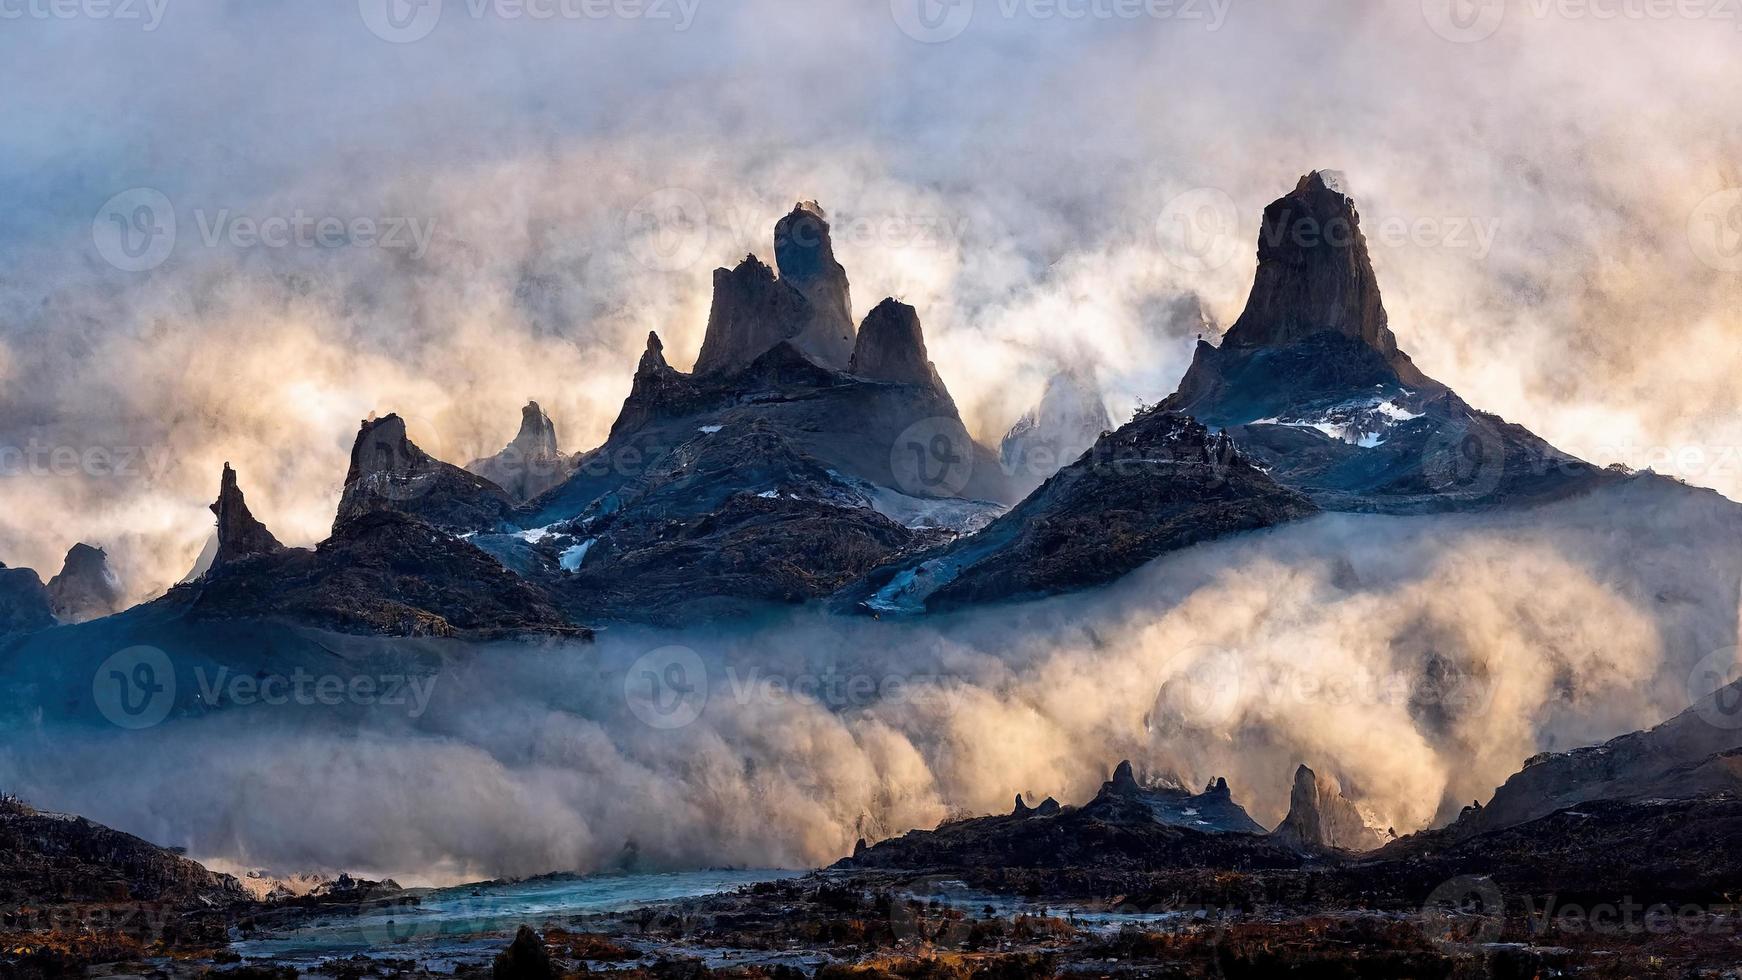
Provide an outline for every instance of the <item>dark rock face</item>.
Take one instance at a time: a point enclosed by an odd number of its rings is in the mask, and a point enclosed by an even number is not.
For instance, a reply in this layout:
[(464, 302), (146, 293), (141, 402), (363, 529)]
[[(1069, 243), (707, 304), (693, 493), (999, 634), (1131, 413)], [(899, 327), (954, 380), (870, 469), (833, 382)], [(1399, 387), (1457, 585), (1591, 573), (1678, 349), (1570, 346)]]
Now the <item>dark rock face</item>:
[(1559, 810), (1599, 799), (1636, 800), (1695, 797), (1723, 793), (1742, 794), (1742, 681), (1721, 688), (1673, 718), (1653, 728), (1623, 735), (1601, 745), (1535, 756), (1502, 785), (1487, 805), (1467, 809), (1447, 831), (1459, 837), (1520, 824)]
[(1264, 837), (1262, 829), (1228, 798), (1226, 783), (1215, 784), (1196, 797), (1183, 790), (1143, 788), (1125, 762), (1091, 802), (1081, 807), (1059, 807), (1055, 800), (1031, 810), (1020, 804), (1014, 813), (946, 823), (931, 831), (916, 831), (874, 845), (837, 864), (836, 868), (917, 869), (1074, 869), (1080, 871), (1159, 871), (1185, 868), (1282, 869), (1299, 867), (1302, 856)]
[(1149, 819), (1161, 825), (1184, 828), (1203, 833), (1264, 834), (1264, 830), (1233, 798), (1225, 779), (1213, 780), (1201, 794), (1193, 794), (1183, 788), (1171, 786), (1146, 787), (1137, 781), (1129, 760), (1121, 762), (1093, 800), (1083, 807), (1084, 814), (1115, 823), (1136, 823)]
[(275, 619), (340, 632), (379, 635), (488, 638), (523, 633), (586, 634), (559, 611), (536, 586), (510, 572), (489, 555), (413, 516), (378, 510), (351, 519), (314, 551), (286, 549), (220, 568), (204, 580), (173, 589), (159, 602), (182, 608), (190, 619)]
[(605, 445), (582, 455), (570, 479), (535, 500), (522, 526), (541, 526), (578, 517), (593, 502), (636, 481), (669, 453), (707, 429), (760, 422), (779, 432), (799, 451), (848, 478), (899, 492), (906, 490), (895, 472), (895, 453), (902, 435), (928, 425), (952, 429), (962, 480), (942, 490), (964, 500), (1007, 500), (1007, 484), (993, 456), (969, 438), (946, 391), (928, 386), (875, 382), (817, 366), (789, 343), (780, 343), (737, 373), (687, 376), (668, 367), (656, 337), (651, 337), (630, 393)]
[(1287, 816), (1273, 833), (1273, 837), (1287, 845), (1309, 851), (1331, 850), (1366, 851), (1382, 846), (1387, 840), (1382, 832), (1369, 826), (1355, 805), (1343, 796), (1339, 784), (1330, 776), (1320, 776), (1307, 766), (1301, 764), (1295, 773)]
[(714, 273), (713, 298), (703, 343), (694, 371), (697, 376), (725, 373), (742, 369), (777, 344), (799, 336), (811, 319), (809, 303), (792, 285), (776, 279), (774, 270), (750, 254), (735, 269), (717, 269)]
[(135, 837), (78, 817), (42, 813), (11, 797), (0, 797), (0, 903), (9, 909), (65, 903), (162, 902), (174, 907), (202, 907), (243, 902), (246, 897), (235, 879), (208, 871), (201, 865)]
[(808, 314), (804, 327), (792, 339), (795, 346), (818, 364), (837, 370), (845, 369), (854, 347), (854, 330), (851, 311), (850, 289), (844, 269), (834, 256), (826, 214), (815, 201), (804, 201), (777, 223), (774, 234), (775, 256), (781, 280), (795, 288), (807, 300)]
[(30, 632), (56, 625), (49, 593), (34, 570), (27, 568), (9, 568), (0, 562), (0, 638), (10, 634)]
[(1040, 403), (1021, 417), (1003, 438), (1000, 448), (1000, 465), (1025, 489), (1032, 489), (1090, 449), (1101, 436), (1113, 428), (1099, 390), (1088, 376), (1078, 371), (1061, 371), (1048, 381)]
[[(579, 455), (573, 475), (532, 501), (520, 526), (546, 526), (575, 518), (596, 501), (633, 483), (700, 430), (758, 421), (775, 428), (801, 452), (842, 475), (889, 491), (877, 506), (908, 519), (940, 499), (960, 501), (977, 515), (1016, 499), (994, 456), (970, 437), (949, 394), (929, 362), (916, 312), (892, 299), (877, 307), (853, 345), (845, 275), (835, 260), (822, 211), (807, 202), (782, 219), (774, 233), (781, 276), (750, 255), (734, 270), (716, 270), (714, 301), (702, 350), (691, 375), (672, 369), (658, 336), (650, 335), (630, 392), (604, 446)], [(914, 464), (904, 453), (909, 443), (926, 448), (944, 445), (950, 479), (935, 484), (905, 477)], [(820, 333), (818, 308), (828, 309), (827, 322), (838, 325)], [(820, 342), (822, 336), (847, 340), (847, 345)]]
[(283, 547), (265, 526), (253, 517), (239, 488), (235, 471), (226, 463), (222, 471), (220, 494), (210, 508), (217, 520), (217, 547), (208, 570), (250, 556), (277, 552)]
[(81, 542), (69, 550), (61, 571), (46, 584), (55, 617), (63, 623), (82, 622), (119, 612), (123, 605), (123, 594), (120, 581), (107, 564), (106, 553), (101, 549)]
[(1089, 452), (1059, 472), (1008, 513), (972, 535), (925, 554), (878, 570), (844, 594), (843, 599), (873, 613), (915, 613), (949, 606), (1055, 594), (1106, 583), (1167, 552), (1233, 533), (1267, 527), (1313, 514), (1317, 509), (1303, 495), (1279, 486), (1237, 451), (1227, 436), (1213, 435), (1189, 417), (1152, 409), (1099, 440)]
[(523, 407), (521, 426), (515, 438), (498, 454), (469, 462), (466, 469), (499, 486), (518, 501), (526, 501), (561, 483), (572, 471), (575, 461), (561, 452), (553, 423), (535, 400)]
[(521, 925), (509, 947), (495, 957), (491, 973), (493, 980), (551, 980), (557, 975), (541, 936), (528, 926)]
[(403, 419), (393, 414), (363, 422), (355, 442), (334, 526), (335, 534), (347, 522), (372, 513), (397, 512), (416, 516), (440, 528), (467, 531), (493, 528), (515, 514), (515, 505), (507, 493), (490, 481), (428, 455), (408, 439)]
[(912, 307), (887, 297), (868, 314), (860, 329), (848, 373), (868, 379), (929, 387), (944, 392), (943, 382), (929, 359), (917, 311)]
[(799, 449), (770, 423), (754, 420), (711, 427), (665, 455), (640, 479), (602, 497), (565, 531), (539, 543), (554, 591), (578, 618), (677, 621), (746, 611), (758, 604), (799, 602), (825, 595), (903, 550), (928, 539), (872, 510), (863, 485), (839, 476)]
[[(1285, 346), (1326, 332), (1343, 336), (1370, 348), (1404, 374), (1412, 370), (1406, 356), (1401, 359), (1389, 325), (1353, 200), (1343, 194), (1323, 172), (1315, 171), (1302, 177), (1293, 191), (1269, 205), (1263, 214), (1258, 249), (1258, 268), (1246, 308), (1223, 340), (1231, 347)], [(1403, 380), (1416, 385), (1425, 380), (1418, 373)]]
[(1550, 501), (1621, 479), (1559, 451), (1525, 429), (1472, 408), (1443, 385), (1422, 373), (1395, 344), (1352, 200), (1317, 171), (1266, 209), (1259, 245), (1259, 266), (1246, 309), (1217, 347), (1201, 340), (1179, 389), (1161, 405), (1225, 430), (1281, 484), (1300, 490), (1325, 509), (1401, 513), (1467, 510)]

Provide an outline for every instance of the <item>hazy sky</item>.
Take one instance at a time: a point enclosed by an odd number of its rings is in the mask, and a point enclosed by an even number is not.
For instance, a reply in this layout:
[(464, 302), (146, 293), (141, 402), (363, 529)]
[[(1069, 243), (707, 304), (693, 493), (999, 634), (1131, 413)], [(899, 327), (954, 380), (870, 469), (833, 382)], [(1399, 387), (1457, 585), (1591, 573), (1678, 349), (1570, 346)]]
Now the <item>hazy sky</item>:
[(221, 463), (235, 462), (254, 511), (290, 544), (325, 535), (357, 422), (371, 412), (400, 411), (424, 447), (456, 463), (501, 447), (529, 396), (551, 411), (566, 449), (596, 444), (615, 415), (647, 329), (658, 329), (681, 367), (699, 347), (711, 269), (753, 249), (768, 258), (772, 222), (802, 197), (829, 208), (859, 316), (890, 294), (918, 307), (938, 366), (978, 435), (995, 441), (1063, 362), (1096, 368), (1116, 418), (1173, 390), (1205, 310), (1213, 330), (1236, 316), (1250, 282), (1259, 211), (1312, 167), (1339, 168), (1360, 206), (1395, 333), (1419, 364), (1470, 399), (1594, 461), (1649, 465), (1742, 498), (1742, 120), (1734, 111), (1742, 27), (1723, 3), (1683, 2), (1673, 18), (1638, 0), (1533, 0), (1448, 7), (1449, 1), (1012, 0), (772, 3), (755, 0), (333, 0), (0, 0), (0, 560), (51, 574), (76, 539), (106, 545), (137, 595), (157, 590), (189, 568), (206, 536)]

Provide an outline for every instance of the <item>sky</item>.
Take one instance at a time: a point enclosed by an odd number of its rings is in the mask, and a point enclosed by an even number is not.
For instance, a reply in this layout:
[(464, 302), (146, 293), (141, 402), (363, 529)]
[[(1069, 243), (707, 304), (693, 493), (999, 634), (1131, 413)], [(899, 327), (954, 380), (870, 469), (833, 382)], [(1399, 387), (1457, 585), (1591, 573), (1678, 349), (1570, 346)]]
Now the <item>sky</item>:
[(134, 598), (153, 595), (187, 572), (205, 541), (222, 463), (235, 464), (253, 511), (290, 545), (326, 536), (359, 420), (398, 411), (422, 447), (457, 464), (496, 451), (511, 438), (528, 397), (550, 411), (566, 450), (590, 448), (610, 427), (649, 329), (683, 368), (699, 348), (713, 268), (771, 250), (772, 223), (802, 198), (828, 208), (858, 317), (891, 294), (918, 308), (933, 358), (976, 435), (994, 443), (1062, 367), (1090, 370), (1117, 419), (1171, 392), (1197, 337), (1232, 323), (1250, 285), (1260, 210), (1311, 168), (1338, 169), (1360, 210), (1394, 331), (1416, 363), (1467, 398), (1590, 460), (1656, 469), (1742, 499), (1742, 121), (1733, 110), (1742, 22), (1717, 1), (1527, 0), (1261, 3), (1238, 0), (992, 0), (774, 3), (757, 0), (332, 0), (0, 0), (0, 491), (0, 560), (52, 575), (75, 540), (104, 545)]

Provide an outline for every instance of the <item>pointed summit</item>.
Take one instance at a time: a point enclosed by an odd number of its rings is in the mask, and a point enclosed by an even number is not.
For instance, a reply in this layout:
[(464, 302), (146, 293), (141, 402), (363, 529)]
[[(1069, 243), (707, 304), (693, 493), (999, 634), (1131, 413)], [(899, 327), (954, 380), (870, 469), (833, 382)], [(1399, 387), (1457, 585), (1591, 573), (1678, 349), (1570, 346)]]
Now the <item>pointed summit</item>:
[(750, 253), (735, 268), (714, 270), (713, 298), (703, 343), (693, 371), (698, 376), (739, 370), (782, 341), (798, 336), (809, 320), (809, 302), (792, 286), (776, 279), (774, 270)]
[(109, 615), (120, 610), (123, 604), (122, 588), (119, 579), (107, 563), (107, 556), (102, 548), (78, 542), (67, 553), (62, 569), (46, 586), (55, 617), (63, 623), (77, 623)]
[(530, 400), (522, 409), (522, 424), (510, 447), (526, 458), (553, 457), (560, 454), (553, 422), (535, 401)]
[(1389, 360), (1397, 353), (1353, 200), (1340, 191), (1341, 182), (1317, 170), (1301, 177), (1293, 191), (1269, 205), (1264, 211), (1258, 246), (1258, 270), (1245, 310), (1225, 336), (1226, 346), (1282, 346), (1326, 331), (1361, 341)]
[(921, 325), (915, 308), (891, 298), (886, 298), (868, 314), (861, 326), (849, 368), (850, 373), (867, 379), (927, 386), (940, 393), (945, 393), (943, 382), (929, 359)]
[(253, 517), (238, 486), (236, 473), (226, 461), (222, 472), (220, 494), (210, 508), (217, 520), (217, 546), (209, 568), (214, 569), (228, 563), (251, 555), (271, 553), (282, 549), (282, 545), (263, 524)]
[(1054, 374), (1048, 381), (1040, 403), (1018, 419), (1000, 443), (1000, 459), (1005, 471), (1012, 473), (1024, 489), (1032, 489), (1063, 467), (1073, 462), (1096, 443), (1102, 434), (1114, 428), (1098, 387), (1089, 371), (1067, 368)]
[(370, 513), (386, 511), (414, 515), (447, 530), (466, 531), (494, 529), (515, 510), (508, 493), (491, 481), (428, 455), (408, 439), (404, 421), (396, 413), (363, 421), (352, 450), (344, 488), (334, 523), (335, 534), (345, 523)]
[(1290, 846), (1304, 850), (1320, 850), (1329, 849), (1363, 851), (1374, 849), (1385, 843), (1385, 835), (1368, 824), (1356, 805), (1343, 796), (1338, 781), (1328, 776), (1319, 776), (1303, 763), (1296, 770), (1290, 797), (1290, 811), (1271, 836)]
[(663, 355), (664, 345), (656, 331), (650, 331), (648, 335), (645, 350), (638, 364), (636, 374), (637, 378), (647, 375), (655, 375), (670, 372), (671, 368)]
[(826, 212), (814, 201), (803, 201), (777, 223), (774, 234), (775, 256), (781, 279), (802, 294), (809, 305), (808, 318), (800, 332), (792, 338), (794, 344), (819, 364), (838, 370), (845, 369), (853, 352), (854, 336), (849, 285), (845, 271), (834, 256)]
[(561, 452), (553, 422), (535, 400), (523, 407), (520, 429), (512, 441), (496, 455), (472, 461), (466, 469), (493, 482), (518, 500), (528, 500), (563, 481), (573, 469), (573, 461)]

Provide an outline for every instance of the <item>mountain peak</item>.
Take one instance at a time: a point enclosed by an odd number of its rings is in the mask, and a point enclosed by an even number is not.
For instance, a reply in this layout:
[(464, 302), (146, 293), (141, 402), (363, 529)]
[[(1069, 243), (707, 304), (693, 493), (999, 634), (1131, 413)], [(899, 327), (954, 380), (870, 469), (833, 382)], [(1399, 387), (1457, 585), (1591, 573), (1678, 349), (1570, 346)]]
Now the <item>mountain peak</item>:
[(80, 622), (108, 615), (121, 609), (123, 602), (122, 589), (119, 580), (108, 564), (106, 553), (102, 548), (80, 542), (69, 549), (60, 572), (49, 581), (46, 587), (56, 618), (63, 622)]
[(522, 425), (510, 446), (525, 458), (548, 458), (560, 455), (553, 422), (536, 401), (530, 400), (522, 409)]
[(649, 331), (645, 348), (637, 368), (637, 374), (656, 373), (669, 370), (669, 366), (663, 354), (664, 346), (656, 331)]
[(1236, 347), (1281, 346), (1327, 332), (1359, 340), (1389, 360), (1398, 356), (1353, 200), (1342, 192), (1343, 181), (1335, 171), (1313, 171), (1301, 177), (1293, 191), (1271, 203), (1264, 211), (1257, 251), (1259, 265), (1245, 310), (1227, 333), (1224, 345)]
[(263, 524), (253, 517), (239, 487), (236, 473), (227, 461), (223, 467), (219, 497), (209, 508), (217, 518), (217, 549), (210, 564), (212, 568), (252, 555), (275, 552), (283, 547)]
[(943, 382), (929, 359), (921, 324), (915, 308), (892, 298), (886, 298), (868, 314), (860, 328), (848, 370), (852, 374), (873, 380), (929, 386), (941, 393), (944, 389)]
[(693, 371), (698, 375), (720, 374), (740, 369), (780, 342), (801, 333), (809, 316), (808, 301), (792, 286), (776, 279), (774, 270), (750, 253), (736, 267), (716, 269), (713, 275), (713, 297), (703, 343)]
[(808, 305), (806, 322), (792, 339), (795, 345), (818, 363), (838, 370), (846, 367), (853, 350), (854, 336), (849, 285), (844, 268), (835, 258), (826, 213), (813, 199), (797, 203), (791, 212), (777, 222), (774, 233), (775, 257), (781, 279), (803, 295)]
[(1338, 782), (1332, 777), (1319, 775), (1302, 763), (1295, 772), (1291, 789), (1289, 813), (1273, 833), (1274, 837), (1293, 847), (1304, 850), (1335, 849), (1357, 851), (1371, 850), (1385, 843), (1384, 834), (1369, 825), (1356, 805), (1343, 796)]
[(468, 530), (491, 527), (514, 509), (508, 493), (491, 480), (430, 456), (409, 440), (404, 421), (397, 413), (364, 420), (356, 437), (334, 525), (335, 534), (345, 523), (367, 514), (384, 511), (412, 514), (440, 528)]

